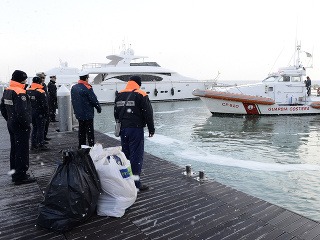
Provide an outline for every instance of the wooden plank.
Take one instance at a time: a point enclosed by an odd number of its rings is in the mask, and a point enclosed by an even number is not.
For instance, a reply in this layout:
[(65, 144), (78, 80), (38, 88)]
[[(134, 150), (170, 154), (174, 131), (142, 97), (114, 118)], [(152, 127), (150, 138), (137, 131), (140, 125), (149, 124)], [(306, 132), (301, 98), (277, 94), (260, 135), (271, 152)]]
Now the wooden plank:
[(317, 223), (309, 219), (304, 219), (307, 220), (307, 223), (298, 228), (291, 233), (301, 238), (303, 238), (304, 235), (310, 233), (308, 232), (313, 230), (312, 229), (316, 228), (320, 228), (319, 223)]
[[(151, 231), (150, 237), (156, 239), (160, 237), (171, 238), (176, 238), (180, 235), (179, 239), (185, 239), (200, 233), (206, 230), (215, 226), (215, 225), (219, 225), (230, 220), (238, 217), (241, 213), (237, 211), (232, 207), (225, 204), (219, 207), (214, 209), (210, 209), (210, 211), (202, 212), (198, 216), (197, 218), (193, 218), (185, 219), (182, 221), (173, 223), (168, 226), (157, 229), (156, 225)], [(158, 231), (154, 231), (155, 228)]]
[(184, 209), (178, 214), (175, 213), (171, 214), (164, 215), (160, 217), (159, 217), (153, 221), (149, 221), (149, 222), (144, 224), (140, 224), (139, 227), (143, 230), (147, 231), (148, 230), (154, 229), (155, 225), (162, 226), (164, 225), (169, 226), (177, 222), (180, 222), (187, 219), (193, 219), (200, 218), (202, 213), (206, 212), (207, 213), (213, 209), (221, 207), (222, 204), (225, 204), (221, 202), (214, 202), (214, 203), (207, 205), (208, 204), (203, 204), (199, 206), (196, 210), (197, 211), (192, 211), (193, 206), (190, 206)]
[(313, 228), (309, 229), (303, 234), (301, 235), (301, 239), (310, 240), (317, 240), (315, 239), (319, 240), (320, 239), (320, 235), (319, 231), (320, 225), (318, 222)]
[[(275, 229), (275, 227), (271, 225), (265, 225), (265, 223), (264, 222), (260, 222), (261, 225), (256, 227), (256, 228), (252, 230), (249, 234), (241, 236), (239, 239), (240, 240), (246, 240), (257, 239), (261, 239), (268, 235), (269, 234)], [(272, 239), (271, 237), (270, 239)]]
[(278, 207), (274, 205), (270, 205), (265, 208), (265, 209), (260, 212), (255, 213), (254, 216), (263, 221), (267, 222), (279, 215), (286, 210)]
[(285, 221), (287, 220), (294, 216), (295, 214), (292, 212), (285, 210), (287, 211), (285, 211), (281, 213), (276, 217), (268, 221), (268, 223), (272, 224), (273, 225), (278, 226), (281, 222), (282, 224), (282, 222), (286, 224), (286, 222), (292, 222), (290, 221)]

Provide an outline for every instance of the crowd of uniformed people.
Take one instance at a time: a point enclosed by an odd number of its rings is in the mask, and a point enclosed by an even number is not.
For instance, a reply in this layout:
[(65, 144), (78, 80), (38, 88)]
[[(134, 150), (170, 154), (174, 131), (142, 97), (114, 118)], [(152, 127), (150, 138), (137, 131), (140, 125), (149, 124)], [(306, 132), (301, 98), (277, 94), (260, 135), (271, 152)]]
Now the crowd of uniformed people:
[[(20, 70), (15, 70), (12, 75), (9, 87), (4, 90), (0, 106), (1, 114), (5, 118), (10, 136), (11, 149), (10, 152), (10, 174), (15, 185), (27, 184), (37, 181), (27, 173), (29, 166), (29, 150), (34, 153), (51, 150), (46, 145), (50, 139), (47, 135), (49, 123), (56, 121), (57, 97), (56, 76), (50, 76), (50, 81), (47, 88), (45, 81), (46, 73), (40, 72), (34, 77), (29, 87), (26, 82), (28, 77), (26, 73)], [(115, 121), (121, 122), (120, 137), (123, 152), (130, 161), (133, 174), (140, 177), (143, 163), (144, 143), (144, 127), (148, 126), (149, 137), (153, 136), (155, 132), (153, 116), (153, 110), (149, 99), (147, 93), (140, 89), (141, 85), (141, 77), (136, 75), (130, 77), (125, 88), (118, 93), (115, 99), (114, 112)], [(72, 86), (71, 91), (71, 100), (75, 115), (79, 123), (78, 138), (78, 149), (87, 143), (91, 147), (95, 144), (93, 120), (94, 116), (94, 109), (101, 113), (101, 107), (92, 87), (88, 82), (89, 78), (89, 74), (85, 72), (80, 72), (78, 83)], [(148, 190), (148, 186), (141, 184), (140, 179), (136, 179), (135, 182), (137, 188), (141, 191)]]
[(27, 83), (27, 74), (20, 70), (15, 70), (12, 75), (9, 85), (3, 93), (0, 106), (1, 113), (7, 122), (8, 131), (9, 131), (11, 147), (10, 152), (10, 165), (12, 181), (16, 185), (31, 183), (37, 181), (27, 173), (29, 166), (29, 150), (30, 134), (31, 136), (31, 144), (30, 151), (33, 152), (46, 151), (50, 150), (46, 145), (50, 139), (47, 135), (50, 120), (55, 121), (55, 116), (52, 112), (56, 113), (57, 99), (57, 89), (55, 85), (55, 76), (51, 76), (50, 81), (50, 87), (49, 91), (44, 81), (46, 76), (43, 72), (38, 73), (32, 80), (30, 87)]

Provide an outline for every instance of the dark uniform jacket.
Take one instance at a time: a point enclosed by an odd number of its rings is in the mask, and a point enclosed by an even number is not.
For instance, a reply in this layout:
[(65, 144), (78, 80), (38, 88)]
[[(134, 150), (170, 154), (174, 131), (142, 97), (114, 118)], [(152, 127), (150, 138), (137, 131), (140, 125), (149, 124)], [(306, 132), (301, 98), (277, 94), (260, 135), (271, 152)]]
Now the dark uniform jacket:
[(48, 104), (46, 94), (44, 90), (42, 89), (44, 88), (42, 84), (34, 83), (32, 83), (30, 87), (27, 91), (28, 96), (29, 95), (31, 103), (32, 109), (32, 115), (34, 115), (40, 117), (47, 117), (48, 115)]
[[(153, 111), (150, 101), (146, 92), (142, 91), (137, 83), (133, 81), (129, 81), (125, 89), (119, 92), (115, 100), (114, 112), (114, 116), (116, 120), (121, 119), (121, 128), (142, 128), (147, 125), (150, 134), (154, 134), (155, 130), (154, 128)], [(123, 110), (125, 102), (127, 98), (130, 93), (131, 93), (126, 106), (124, 110)]]
[(56, 86), (54, 81), (50, 81), (47, 86), (48, 91), (49, 103), (51, 108), (53, 109), (57, 109), (58, 104), (57, 103), (57, 86)]
[(96, 108), (98, 112), (101, 112), (101, 107), (99, 103), (95, 94), (94, 93), (91, 85), (85, 81), (81, 80), (77, 82), (79, 83), (71, 87), (71, 95), (72, 103), (75, 115), (78, 120), (92, 120), (94, 117), (94, 108)]
[(3, 96), (1, 100), (0, 109), (2, 115), (8, 123), (15, 128), (20, 129), (30, 129), (31, 119), (31, 108), (30, 101), (25, 89), (24, 90), (25, 84), (24, 84), (11, 80), (8, 88), (5, 89)]

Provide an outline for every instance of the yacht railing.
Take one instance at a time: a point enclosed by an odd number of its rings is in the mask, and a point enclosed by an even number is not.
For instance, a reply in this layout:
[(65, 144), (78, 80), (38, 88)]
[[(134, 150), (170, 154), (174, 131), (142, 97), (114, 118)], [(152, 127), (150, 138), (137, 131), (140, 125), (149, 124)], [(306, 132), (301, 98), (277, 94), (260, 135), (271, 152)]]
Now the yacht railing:
[(83, 64), (82, 67), (84, 69), (101, 68), (103, 68), (107, 67), (108, 64), (106, 63), (86, 63), (88, 64)]
[(236, 84), (230, 84), (218, 82), (213, 82), (212, 84), (212, 81), (207, 81), (209, 82), (205, 82), (206, 84), (205, 88), (209, 90), (220, 88), (222, 89), (233, 86), (236, 86)]

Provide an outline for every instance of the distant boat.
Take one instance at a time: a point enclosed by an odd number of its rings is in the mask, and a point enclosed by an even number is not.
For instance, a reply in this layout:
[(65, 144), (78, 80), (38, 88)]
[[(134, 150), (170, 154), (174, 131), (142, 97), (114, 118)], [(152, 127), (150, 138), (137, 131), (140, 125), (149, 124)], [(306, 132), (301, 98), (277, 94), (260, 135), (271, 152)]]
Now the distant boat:
[(44, 73), (48, 76), (46, 76), (45, 82), (49, 82), (50, 80), (50, 76), (56, 75), (56, 84), (57, 86), (61, 86), (63, 84), (68, 88), (70, 88), (73, 84), (77, 83), (79, 79), (79, 75), (78, 75), (80, 71), (78, 68), (73, 67), (69, 67), (67, 62), (62, 62), (60, 59), (60, 63), (59, 67), (56, 67), (49, 70)]
[[(197, 89), (193, 91), (193, 95), (199, 97), (205, 104), (212, 114), (225, 114), (248, 115), (297, 115), (320, 114), (320, 96), (319, 98), (320, 88), (317, 95), (312, 95), (308, 96), (304, 78), (306, 75), (306, 68), (300, 63), (301, 46), (297, 45), (295, 54), (296, 58), (294, 66), (280, 68), (278, 72), (269, 74), (269, 76), (260, 83), (211, 89), (206, 90), (202, 89)], [(312, 57), (310, 53), (304, 52), (308, 57)]]

